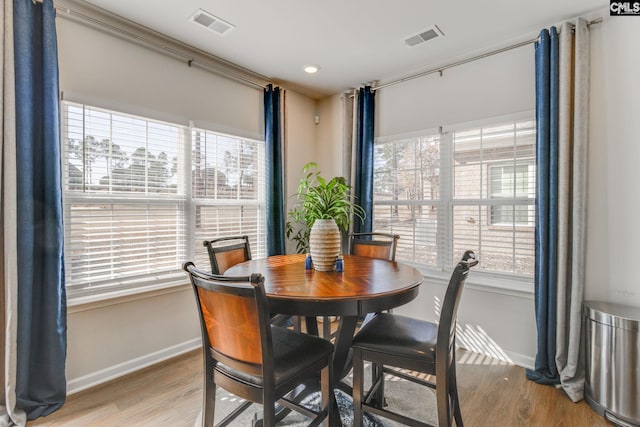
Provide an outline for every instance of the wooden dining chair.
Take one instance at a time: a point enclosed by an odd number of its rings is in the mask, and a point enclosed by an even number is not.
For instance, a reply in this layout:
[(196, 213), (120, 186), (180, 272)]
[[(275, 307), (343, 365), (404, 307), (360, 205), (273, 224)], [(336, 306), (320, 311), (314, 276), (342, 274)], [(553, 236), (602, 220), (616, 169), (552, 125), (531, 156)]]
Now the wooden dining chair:
[[(204, 361), (204, 386), (202, 426), (213, 426), (215, 412), (216, 390), (218, 386), (247, 401), (242, 404), (223, 419), (217, 426), (226, 426), (254, 403), (263, 404), (263, 426), (272, 427), (276, 424), (276, 404), (297, 411), (312, 419), (311, 425), (327, 425), (334, 403), (331, 366), (333, 344), (320, 338), (272, 325), (269, 316), (268, 303), (264, 291), (262, 274), (253, 274), (248, 277), (230, 277), (211, 274), (198, 270), (192, 262), (185, 262), (182, 267), (189, 275), (195, 295), (200, 320)], [(321, 407), (317, 412), (301, 406), (285, 396), (302, 383), (316, 382), (320, 375)]]
[(249, 238), (246, 234), (241, 236), (230, 236), (218, 238), (211, 240), (204, 240), (203, 244), (207, 249), (209, 256), (211, 267), (211, 273), (219, 275), (224, 273), (226, 270), (234, 265), (251, 259), (251, 254)]
[(349, 254), (389, 260), (395, 262), (397, 245), (400, 236), (396, 234), (374, 232), (369, 233), (351, 233), (349, 237)]
[[(463, 426), (456, 380), (455, 345), (457, 311), (464, 284), (470, 268), (478, 263), (472, 251), (467, 251), (455, 268), (448, 285), (440, 315), (439, 324), (398, 315), (383, 313), (379, 314), (363, 327), (355, 336), (352, 343), (353, 357), (353, 381), (354, 427), (362, 426), (364, 411), (388, 418), (407, 425), (433, 427), (428, 423), (413, 419), (384, 407), (384, 383), (386, 374), (402, 378), (435, 389), (437, 403), (438, 427), (452, 426), (454, 419), (458, 427)], [(363, 394), (364, 361), (370, 361), (372, 365), (372, 385), (367, 394)], [(435, 381), (428, 381), (389, 367), (424, 373), (435, 377)]]

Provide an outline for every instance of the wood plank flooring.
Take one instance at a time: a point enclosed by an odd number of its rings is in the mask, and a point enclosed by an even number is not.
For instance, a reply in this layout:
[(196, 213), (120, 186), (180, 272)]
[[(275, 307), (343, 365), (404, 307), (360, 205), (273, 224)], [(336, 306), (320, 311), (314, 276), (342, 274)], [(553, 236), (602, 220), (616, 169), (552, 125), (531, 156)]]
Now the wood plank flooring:
[[(62, 408), (50, 416), (29, 422), (27, 426), (67, 427), (104, 426), (181, 427), (194, 426), (200, 410), (202, 385), (201, 374), (202, 367), (201, 351), (194, 351), (111, 382), (70, 396)], [(590, 409), (584, 401), (574, 404), (560, 390), (528, 381), (522, 368), (481, 355), (464, 351), (459, 353), (458, 381), (464, 422), (467, 427), (522, 426), (556, 426), (595, 427), (613, 426)]]

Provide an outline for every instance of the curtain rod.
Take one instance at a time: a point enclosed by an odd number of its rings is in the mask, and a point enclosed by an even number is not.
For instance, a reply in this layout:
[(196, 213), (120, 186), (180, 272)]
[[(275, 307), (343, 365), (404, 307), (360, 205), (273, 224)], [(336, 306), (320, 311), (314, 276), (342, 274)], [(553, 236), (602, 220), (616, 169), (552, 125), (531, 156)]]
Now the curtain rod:
[[(468, 63), (491, 56), (525, 46), (534, 43), (538, 41), (538, 37), (511, 45), (491, 51), (451, 63), (440, 67), (435, 68), (412, 75), (371, 88), (374, 91), (391, 86), (436, 73), (442, 74), (444, 70)], [(587, 23), (587, 26), (601, 23), (603, 20), (602, 16)]]
[[(180, 51), (130, 32), (116, 26), (86, 15), (67, 7), (61, 7), (54, 4), (54, 10), (64, 12), (69, 19), (73, 20), (72, 16), (109, 30), (108, 32), (115, 33), (119, 36), (128, 39), (132, 41), (152, 47), (156, 50), (162, 52), (179, 59), (185, 60), (189, 67), (195, 66), (218, 75), (228, 78), (258, 89), (266, 89), (265, 85), (250, 79), (228, 71), (224, 71), (196, 61), (194, 58)], [(374, 91), (435, 73), (442, 74), (444, 70), (468, 63), (534, 43), (539, 39), (535, 38), (468, 58), (452, 63), (425, 71), (374, 87), (370, 90)], [(601, 17), (588, 22), (588, 26), (601, 23), (604, 19)], [(42, 3), (44, 0), (32, 0), (33, 3)]]
[[(205, 63), (199, 62), (191, 56), (182, 51), (134, 33), (118, 26), (105, 22), (67, 7), (62, 7), (54, 4), (54, 8), (57, 14), (63, 12), (60, 16), (73, 21), (79, 20), (92, 25), (102, 31), (145, 46), (150, 47), (157, 51), (168, 55), (180, 60), (185, 61), (188, 67), (197, 67), (257, 89), (266, 89), (265, 85), (238, 74), (225, 70), (218, 69)], [(33, 3), (42, 3), (44, 0), (32, 0)]]

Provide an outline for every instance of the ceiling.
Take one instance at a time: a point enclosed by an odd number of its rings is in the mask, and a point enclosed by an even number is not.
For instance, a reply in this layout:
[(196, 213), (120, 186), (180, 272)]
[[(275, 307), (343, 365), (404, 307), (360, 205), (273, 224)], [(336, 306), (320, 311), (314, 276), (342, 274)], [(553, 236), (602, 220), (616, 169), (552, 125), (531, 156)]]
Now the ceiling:
[[(315, 98), (333, 94), (374, 81), (387, 82), (471, 56), (535, 37), (540, 29), (579, 16), (592, 15), (595, 9), (606, 11), (608, 4), (601, 0), (538, 0), (534, 1), (488, 0), (437, 1), (433, 0), (324, 0), (320, 1), (302, 0), (179, 0), (84, 0), (90, 3), (262, 75), (277, 83), (287, 85)], [(188, 20), (198, 9), (202, 9), (234, 25), (234, 29), (222, 36)], [(445, 35), (409, 48), (404, 40), (436, 24)], [(307, 64), (317, 64), (322, 68), (314, 75), (305, 74), (302, 67)]]

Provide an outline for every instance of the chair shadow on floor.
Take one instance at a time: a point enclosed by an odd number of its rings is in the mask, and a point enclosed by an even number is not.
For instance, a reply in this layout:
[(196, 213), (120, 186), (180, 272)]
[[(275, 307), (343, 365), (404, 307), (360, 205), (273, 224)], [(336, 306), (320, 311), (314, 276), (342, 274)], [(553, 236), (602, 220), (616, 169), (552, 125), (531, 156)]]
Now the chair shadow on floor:
[[(417, 418), (425, 420), (433, 425), (437, 424), (436, 398), (434, 391), (396, 377), (388, 376), (386, 396), (388, 405), (399, 412), (409, 414)], [(353, 402), (351, 396), (337, 389), (336, 394), (336, 401), (339, 408), (342, 422), (344, 427), (353, 426)], [(243, 400), (223, 390), (219, 390), (217, 398), (219, 409), (216, 416), (216, 421), (223, 418), (225, 414), (229, 412)], [(366, 413), (362, 424), (367, 427), (405, 427), (404, 425), (391, 420), (383, 419), (371, 414)], [(296, 413), (292, 413), (278, 423), (278, 427), (300, 427), (308, 425), (308, 420)], [(250, 425), (254, 413), (260, 414), (261, 408), (257, 406), (236, 419), (237, 425)], [(315, 393), (303, 400), (302, 405), (314, 407), (319, 403), (319, 395)], [(368, 386), (368, 382), (371, 377), (369, 363), (365, 368), (365, 386)], [(344, 378), (347, 384), (352, 384), (352, 374)], [(194, 426), (201, 426), (199, 419)]]

